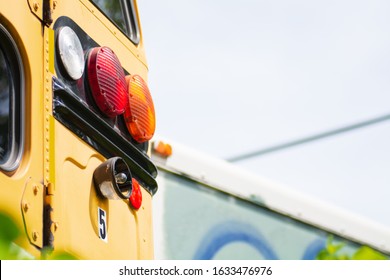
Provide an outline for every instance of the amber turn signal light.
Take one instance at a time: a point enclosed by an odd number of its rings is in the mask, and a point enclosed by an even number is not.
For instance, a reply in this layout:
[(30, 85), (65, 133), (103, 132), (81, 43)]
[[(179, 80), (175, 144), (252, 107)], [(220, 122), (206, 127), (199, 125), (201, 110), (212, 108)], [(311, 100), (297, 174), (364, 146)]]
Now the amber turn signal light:
[(153, 101), (148, 87), (146, 83), (141, 76), (137, 75), (129, 75), (131, 76), (126, 76), (126, 80), (128, 88), (129, 102), (124, 114), (124, 117), (127, 128), (133, 139), (140, 143), (150, 140), (153, 136), (155, 131), (155, 126), (156, 122), (155, 117), (155, 113)]

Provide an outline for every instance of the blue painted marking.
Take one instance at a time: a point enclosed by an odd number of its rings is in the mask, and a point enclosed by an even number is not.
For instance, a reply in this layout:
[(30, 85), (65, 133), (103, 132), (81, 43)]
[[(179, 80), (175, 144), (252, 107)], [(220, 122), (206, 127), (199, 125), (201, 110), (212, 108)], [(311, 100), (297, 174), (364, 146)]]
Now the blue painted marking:
[(315, 240), (307, 246), (302, 258), (302, 260), (314, 260), (320, 251), (326, 247), (326, 239), (322, 239), (324, 238), (320, 239), (317, 239)]
[(271, 246), (261, 234), (255, 228), (248, 224), (234, 221), (230, 221), (215, 226), (208, 232), (203, 240), (202, 240), (198, 249), (194, 256), (194, 259), (199, 259), (203, 260), (212, 259), (219, 250), (228, 244), (235, 242), (244, 242), (250, 245), (260, 253), (266, 259), (276, 260), (278, 258)]
[[(235, 221), (229, 221), (217, 225), (210, 229), (201, 242), (196, 253), (195, 254), (193, 259), (207, 260), (211, 259), (226, 245), (236, 242), (242, 242), (246, 243), (255, 249), (266, 259), (275, 260), (279, 259), (275, 252), (273, 251), (272, 247), (257, 229), (249, 224)], [(302, 257), (302, 260), (314, 260), (319, 252), (326, 247), (326, 240), (322, 238), (320, 239), (316, 239), (307, 246)]]

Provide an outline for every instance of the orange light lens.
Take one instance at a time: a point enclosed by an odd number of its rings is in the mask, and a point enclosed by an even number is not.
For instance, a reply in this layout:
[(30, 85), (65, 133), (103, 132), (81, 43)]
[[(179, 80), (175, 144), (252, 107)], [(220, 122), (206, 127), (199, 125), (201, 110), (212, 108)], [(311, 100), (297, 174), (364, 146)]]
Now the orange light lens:
[(162, 142), (164, 141), (160, 141), (156, 143), (154, 143), (153, 151), (163, 157), (168, 157), (172, 155), (172, 146), (169, 144)]
[(140, 143), (150, 140), (153, 136), (155, 131), (155, 114), (153, 101), (148, 87), (145, 81), (138, 75), (129, 75), (125, 77), (128, 86), (129, 102), (124, 114), (124, 117), (128, 130), (133, 138)]

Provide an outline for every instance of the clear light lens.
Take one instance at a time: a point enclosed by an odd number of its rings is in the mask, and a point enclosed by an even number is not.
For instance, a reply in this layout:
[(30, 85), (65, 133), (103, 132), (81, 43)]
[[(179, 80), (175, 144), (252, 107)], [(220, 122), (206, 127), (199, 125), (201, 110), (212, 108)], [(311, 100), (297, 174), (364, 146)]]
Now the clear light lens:
[(104, 197), (108, 198), (109, 199), (117, 200), (121, 199), (118, 195), (116, 191), (115, 192), (115, 187), (114, 187), (112, 182), (110, 181), (104, 181), (106, 182), (102, 182), (99, 187), (100, 187), (100, 190)]
[(69, 76), (74, 80), (80, 79), (83, 74), (84, 70), (84, 56), (82, 46), (80, 41), (75, 32), (69, 27), (65, 26), (60, 29), (58, 37), (58, 44), (59, 52), (61, 59), (63, 65)]

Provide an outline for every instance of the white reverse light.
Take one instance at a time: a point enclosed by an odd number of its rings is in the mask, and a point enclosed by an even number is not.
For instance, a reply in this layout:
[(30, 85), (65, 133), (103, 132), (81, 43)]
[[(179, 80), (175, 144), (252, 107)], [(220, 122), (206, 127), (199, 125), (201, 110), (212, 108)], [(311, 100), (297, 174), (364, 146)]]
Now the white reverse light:
[(69, 27), (65, 26), (59, 30), (58, 39), (58, 48), (62, 63), (69, 76), (73, 79), (76, 80), (80, 79), (84, 71), (84, 56), (82, 46), (80, 41), (75, 32)]

